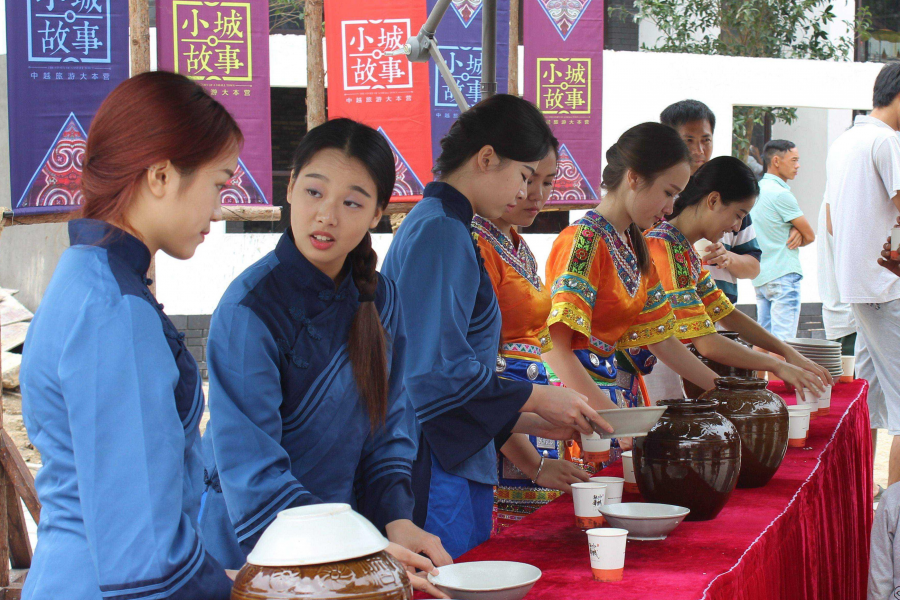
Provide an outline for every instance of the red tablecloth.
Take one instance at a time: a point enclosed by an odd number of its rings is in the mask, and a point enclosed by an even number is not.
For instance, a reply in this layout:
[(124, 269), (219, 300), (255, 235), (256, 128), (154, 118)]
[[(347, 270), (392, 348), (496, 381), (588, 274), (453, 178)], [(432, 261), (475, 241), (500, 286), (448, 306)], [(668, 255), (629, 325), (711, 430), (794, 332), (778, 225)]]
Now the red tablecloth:
[[(666, 540), (649, 542), (628, 541), (624, 580), (613, 584), (592, 581), (586, 534), (575, 528), (572, 499), (567, 494), (461, 557), (460, 561), (505, 560), (525, 562), (541, 568), (544, 574), (526, 598), (530, 600), (567, 598), (615, 600), (680, 599), (848, 600), (865, 598), (868, 566), (868, 543), (872, 520), (872, 451), (866, 398), (868, 386), (864, 380), (835, 386), (830, 414), (812, 420), (807, 450), (790, 448), (775, 478), (764, 488), (735, 491), (717, 519), (704, 522), (682, 522)], [(607, 468), (606, 475), (621, 475), (620, 465)], [(625, 501), (639, 501), (639, 496), (626, 494)], [(788, 404), (794, 404), (793, 394), (783, 394)]]

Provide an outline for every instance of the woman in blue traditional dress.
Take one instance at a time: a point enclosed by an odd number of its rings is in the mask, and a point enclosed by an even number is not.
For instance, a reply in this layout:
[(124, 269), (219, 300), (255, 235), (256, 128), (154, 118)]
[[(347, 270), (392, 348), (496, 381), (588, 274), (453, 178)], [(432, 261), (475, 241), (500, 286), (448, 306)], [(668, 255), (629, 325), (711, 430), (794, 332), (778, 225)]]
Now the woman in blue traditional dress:
[(232, 584), (222, 565), (211, 556), (198, 527), (203, 482), (199, 427), (204, 402), (199, 371), (181, 336), (148, 289), (147, 269), (158, 249), (178, 259), (189, 259), (209, 231), (210, 221), (221, 219), (219, 193), (235, 172), (242, 135), (232, 116), (197, 84), (180, 75), (152, 71), (122, 82), (101, 105), (90, 127), (82, 178), (85, 218), (69, 222), (70, 248), (63, 253), (28, 333), (21, 372), (24, 419), (28, 434), (44, 461), (35, 483), (42, 506), (36, 550), (23, 592), (25, 599), (137, 600), (162, 598), (228, 600)]
[(288, 193), (292, 222), (274, 250), (243, 272), (229, 287), (211, 319), (207, 356), (210, 381), (210, 421), (203, 440), (208, 484), (201, 521), (211, 552), (228, 568), (239, 568), (261, 535), (280, 510), (321, 502), (349, 502), (392, 540), (416, 553), (425, 552), (438, 566), (452, 562), (438, 539), (413, 524), (412, 464), (416, 454), (415, 415), (403, 382), (408, 343), (396, 286), (376, 272), (377, 259), (369, 230), (377, 225), (389, 201), (395, 182), (394, 158), (388, 142), (376, 130), (347, 119), (334, 119), (308, 132), (296, 150)]
[(403, 310), (409, 346), (405, 383), (418, 416), (417, 436), (419, 449), (413, 469), (416, 523), (438, 536), (454, 558), (489, 538), (492, 524), (493, 488), (497, 483), (497, 448), (501, 448), (513, 431), (546, 438), (569, 439), (577, 430), (592, 432), (588, 418), (601, 426), (607, 425), (580, 394), (566, 389), (500, 378), (495, 369), (500, 339), (501, 317), (496, 296), (471, 231), (474, 214), (490, 219), (499, 217), (526, 194), (528, 179), (551, 149), (552, 135), (541, 113), (532, 104), (510, 95), (495, 95), (462, 114), (441, 143), (442, 153), (434, 169), (439, 179), (426, 187), (423, 198), (401, 224), (384, 261), (384, 274), (395, 280)]

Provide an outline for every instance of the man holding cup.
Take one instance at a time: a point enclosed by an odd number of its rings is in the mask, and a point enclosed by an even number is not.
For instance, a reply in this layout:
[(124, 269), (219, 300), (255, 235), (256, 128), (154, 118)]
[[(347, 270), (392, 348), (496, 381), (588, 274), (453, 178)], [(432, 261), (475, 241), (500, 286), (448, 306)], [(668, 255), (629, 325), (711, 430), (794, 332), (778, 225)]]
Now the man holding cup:
[[(728, 231), (719, 242), (713, 243), (708, 242), (703, 248), (697, 248), (698, 253), (709, 268), (710, 273), (716, 284), (734, 305), (738, 301), (737, 279), (752, 279), (759, 276), (761, 253), (750, 215), (744, 218), (738, 233)], [(691, 156), (691, 175), (712, 158), (713, 151), (713, 136), (716, 120), (715, 115), (707, 105), (696, 100), (683, 100), (669, 106), (660, 114), (660, 122), (675, 129), (688, 146)]]
[(900, 63), (885, 65), (876, 79), (873, 97), (874, 110), (867, 116), (857, 116), (851, 129), (842, 134), (830, 147), (826, 164), (826, 202), (829, 206), (834, 244), (835, 277), (842, 302), (849, 303), (857, 326), (857, 375), (873, 384), (869, 397), (871, 429), (886, 428), (893, 437), (889, 463), (889, 485), (900, 480), (900, 430), (900, 365), (895, 352), (900, 345), (900, 279), (891, 274), (891, 258), (879, 260), (884, 238), (890, 232), (900, 213), (900, 139), (896, 133), (900, 128)]

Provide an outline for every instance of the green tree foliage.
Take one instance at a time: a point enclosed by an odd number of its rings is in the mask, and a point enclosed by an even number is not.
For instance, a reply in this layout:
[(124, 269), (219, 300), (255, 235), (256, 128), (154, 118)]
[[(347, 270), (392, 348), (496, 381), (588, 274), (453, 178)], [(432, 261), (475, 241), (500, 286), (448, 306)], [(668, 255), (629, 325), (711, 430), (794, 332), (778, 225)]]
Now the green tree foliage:
[(294, 29), (301, 30), (305, 12), (305, 0), (269, 0), (270, 20), (270, 31), (282, 29)]
[[(824, 60), (851, 60), (857, 38), (865, 37), (871, 24), (869, 11), (861, 8), (854, 22), (845, 22), (849, 34), (836, 39), (829, 36), (828, 30), (837, 20), (832, 3), (828, 0), (635, 0), (635, 20), (647, 19), (655, 23), (662, 34), (655, 45), (641, 48), (650, 51), (732, 56)], [(796, 118), (796, 109), (783, 107), (735, 107), (733, 154), (746, 160), (754, 127), (763, 124), (767, 116), (790, 125)]]

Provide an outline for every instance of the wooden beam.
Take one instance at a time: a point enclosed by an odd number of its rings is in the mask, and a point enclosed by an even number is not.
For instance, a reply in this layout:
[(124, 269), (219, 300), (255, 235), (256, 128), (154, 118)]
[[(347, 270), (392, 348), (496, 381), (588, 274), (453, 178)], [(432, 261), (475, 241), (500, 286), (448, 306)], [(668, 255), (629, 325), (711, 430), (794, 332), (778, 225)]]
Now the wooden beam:
[(149, 4), (148, 0), (129, 0), (129, 32), (131, 51), (131, 76), (150, 71), (150, 27)]
[[(223, 205), (222, 209), (224, 221), (280, 221), (282, 208), (269, 206), (255, 206)], [(0, 226), (29, 225), (67, 222), (71, 220), (79, 218), (80, 211), (75, 211), (30, 215), (16, 215), (8, 211), (3, 214)]]
[(24, 510), (14, 487), (8, 484), (7, 489), (7, 508), (9, 525), (9, 545), (11, 566), (15, 569), (30, 569), (33, 555), (24, 515)]
[[(4, 429), (0, 428), (0, 471), (4, 472), (25, 504), (35, 523), (39, 523), (40, 519), (41, 504), (34, 487), (34, 478), (12, 439)], [(0, 515), (5, 514), (0, 511)]]
[[(597, 202), (589, 202), (591, 203), (567, 204), (558, 204), (545, 206), (543, 212), (551, 212), (577, 210), (589, 210), (597, 207)], [(385, 214), (390, 215), (394, 214), (407, 213), (415, 206), (416, 202), (390, 202), (385, 210)]]
[(306, 0), (304, 17), (307, 45), (307, 128), (310, 130), (326, 121), (325, 98), (325, 81), (323, 47), (324, 0)]

